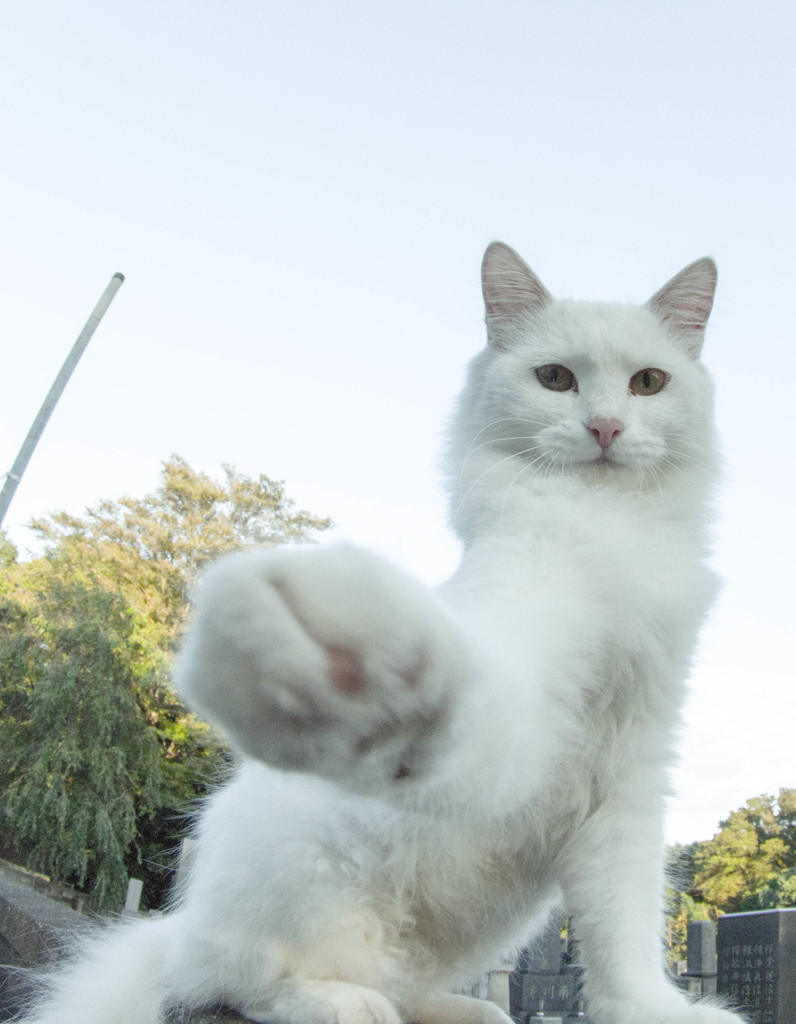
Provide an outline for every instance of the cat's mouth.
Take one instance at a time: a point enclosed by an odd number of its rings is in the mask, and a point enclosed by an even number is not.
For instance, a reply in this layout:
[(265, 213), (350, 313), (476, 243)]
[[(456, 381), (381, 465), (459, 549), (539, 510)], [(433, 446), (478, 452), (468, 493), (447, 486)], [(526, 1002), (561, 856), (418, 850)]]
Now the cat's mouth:
[(610, 451), (604, 451), (587, 462), (587, 465), (592, 466), (598, 469), (607, 471), (620, 468), (623, 464), (621, 460), (614, 457)]

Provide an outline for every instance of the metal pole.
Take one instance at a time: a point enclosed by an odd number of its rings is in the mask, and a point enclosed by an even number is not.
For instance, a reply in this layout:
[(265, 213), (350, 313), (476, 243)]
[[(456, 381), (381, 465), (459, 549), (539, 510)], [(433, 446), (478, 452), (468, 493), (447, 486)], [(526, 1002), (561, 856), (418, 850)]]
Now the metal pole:
[(52, 385), (30, 429), (11, 469), (7, 474), (0, 495), (0, 525), (3, 520), (22, 476), (51, 415), (73, 371), (116, 293), (124, 280), (123, 274), (116, 272), (106, 288), (78, 337)]

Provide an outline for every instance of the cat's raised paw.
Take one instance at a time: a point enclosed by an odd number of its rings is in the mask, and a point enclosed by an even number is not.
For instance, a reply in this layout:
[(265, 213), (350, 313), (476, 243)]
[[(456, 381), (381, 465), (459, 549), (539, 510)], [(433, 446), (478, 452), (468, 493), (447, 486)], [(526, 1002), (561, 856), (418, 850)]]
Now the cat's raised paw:
[(465, 684), (468, 670), (462, 639), (432, 592), (377, 557), (349, 545), (323, 548), (261, 550), (228, 556), (212, 567), (198, 588), (195, 615), (178, 668), (178, 686), (194, 707), (224, 729), (242, 752), (282, 768), (306, 770), (367, 788), (401, 781), (421, 773), (447, 720), (453, 691)]

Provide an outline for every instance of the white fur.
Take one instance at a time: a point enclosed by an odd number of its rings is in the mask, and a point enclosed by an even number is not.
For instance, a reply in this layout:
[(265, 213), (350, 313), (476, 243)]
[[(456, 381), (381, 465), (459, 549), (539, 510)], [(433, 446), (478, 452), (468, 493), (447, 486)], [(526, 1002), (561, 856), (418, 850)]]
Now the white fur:
[[(234, 781), (211, 798), (197, 826), (198, 850), (189, 885), (170, 917), (119, 931), (61, 977), (51, 999), (25, 1019), (34, 1024), (158, 1024), (164, 1006), (226, 1003), (258, 1020), (292, 1024), (498, 1024), (506, 1019), (496, 1006), (444, 993), (483, 970), (542, 925), (556, 905), (575, 915), (587, 972), (587, 1009), (596, 1024), (730, 1024), (739, 1018), (715, 1007), (691, 1005), (664, 980), (661, 949), (662, 813), (674, 732), (696, 634), (715, 590), (706, 562), (710, 495), (716, 462), (709, 380), (697, 358), (716, 280), (712, 261), (700, 260), (659, 291), (646, 307), (555, 301), (513, 250), (496, 243), (486, 253), (483, 270), (489, 345), (474, 361), (453, 422), (448, 463), (452, 520), (464, 543), (463, 563), (437, 594), (366, 552), (349, 547), (249, 552), (232, 556), (211, 569), (198, 589), (195, 617), (178, 669), (178, 683), (191, 703), (223, 728), (245, 757)], [(630, 376), (647, 366), (665, 370), (671, 379), (657, 396), (630, 395)], [(555, 392), (543, 388), (532, 371), (551, 362), (574, 372), (578, 390)], [(589, 425), (601, 417), (620, 420), (623, 428), (604, 458)]]

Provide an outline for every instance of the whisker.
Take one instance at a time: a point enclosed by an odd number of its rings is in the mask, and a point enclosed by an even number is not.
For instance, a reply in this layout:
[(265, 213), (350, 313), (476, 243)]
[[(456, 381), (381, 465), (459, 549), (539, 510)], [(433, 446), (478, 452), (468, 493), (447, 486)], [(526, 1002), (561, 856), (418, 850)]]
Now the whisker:
[[(525, 481), (532, 479), (548, 480), (557, 473), (572, 475), (580, 464), (579, 460), (570, 457), (558, 448), (541, 449), (538, 432), (540, 427), (550, 427), (549, 420), (514, 415), (494, 419), (480, 428), (471, 439), (462, 460), (459, 475), (460, 496), (455, 514), (459, 513), (474, 491), (488, 474), (515, 459), (522, 465), (507, 485), (500, 501), (500, 517), (505, 517), (507, 503), (512, 492)], [(710, 467), (710, 463), (693, 444), (693, 440), (685, 431), (676, 431), (662, 439), (664, 447), (643, 452), (625, 466), (625, 485), (640, 494), (649, 493), (664, 498), (677, 483), (678, 478), (690, 470)], [(476, 477), (466, 484), (467, 467), (485, 450), (492, 450), (494, 459), (483, 470), (475, 463)], [(510, 446), (526, 445), (513, 452)], [(520, 433), (526, 427), (528, 433)]]
[(540, 426), (544, 425), (543, 421), (524, 417), (511, 416), (513, 417), (505, 417), (492, 421), (483, 427), (474, 435), (462, 460), (462, 467), (460, 471), (460, 486), (467, 462), (474, 452), (489, 444), (499, 443), (503, 440), (531, 440), (530, 436), (506, 437), (501, 436), (488, 439), (480, 443), (476, 444), (481, 435), (501, 423), (514, 423), (518, 424), (527, 423), (533, 426)]
[[(538, 468), (534, 468), (537, 464), (546, 458), (551, 454), (552, 449), (548, 449), (529, 462), (525, 464), (510, 482), (506, 488), (500, 510), (500, 519), (503, 519), (505, 504), (512, 489), (516, 485), (518, 481), (528, 470), (532, 470), (534, 476), (539, 472)], [(546, 468), (549, 473), (549, 467)]]
[(490, 445), (497, 445), (504, 442), (525, 441), (534, 441), (533, 435), (527, 435), (505, 436), (501, 436), (484, 441), (474, 448), (469, 453), (469, 457), (473, 456), (482, 449)]
[(649, 467), (649, 474), (658, 491), (659, 494), (662, 498), (664, 494), (664, 483), (666, 480), (667, 475), (664, 471), (662, 465), (653, 465)]
[(533, 452), (535, 448), (531, 447), (526, 449), (516, 452), (510, 454), (489, 466), (473, 481), (465, 494), (460, 499), (457, 506), (455, 515), (460, 511), (463, 505), (474, 489), (485, 476), (502, 465), (514, 459)]

